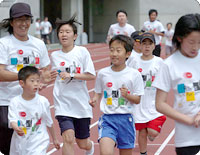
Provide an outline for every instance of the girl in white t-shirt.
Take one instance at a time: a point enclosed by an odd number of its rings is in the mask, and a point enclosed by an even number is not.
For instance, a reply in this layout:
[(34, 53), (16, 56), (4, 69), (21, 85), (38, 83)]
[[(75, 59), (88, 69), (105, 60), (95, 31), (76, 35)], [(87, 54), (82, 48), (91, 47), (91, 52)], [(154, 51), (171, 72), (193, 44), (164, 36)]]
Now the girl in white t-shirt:
[(52, 60), (52, 68), (58, 70), (59, 74), (56, 80), (53, 92), (55, 109), (55, 115), (59, 123), (60, 128), (64, 143), (62, 153), (66, 155), (70, 154), (74, 154), (74, 137), (77, 143), (80, 148), (86, 150), (86, 155), (93, 155), (94, 151), (94, 144), (89, 138), (90, 134), (89, 124), (90, 126), (90, 120), (92, 117), (92, 108), (89, 103), (89, 96), (86, 81), (93, 80), (95, 79), (95, 71), (93, 63), (90, 54), (86, 48), (79, 46), (75, 46), (74, 43), (77, 37), (77, 28), (75, 24), (77, 21), (72, 17), (69, 21), (65, 21), (57, 20), (58, 27), (57, 28), (57, 35), (63, 49), (53, 52), (51, 56)]
[(100, 145), (100, 154), (113, 154), (115, 145), (119, 148), (120, 155), (132, 155), (132, 150), (135, 146), (135, 129), (134, 120), (132, 115), (134, 107), (134, 104), (139, 104), (140, 100), (140, 96), (144, 94), (143, 83), (142, 78), (139, 72), (135, 69), (126, 66), (125, 61), (129, 56), (133, 48), (132, 44), (132, 40), (127, 36), (123, 35), (115, 35), (109, 43), (110, 51), (110, 57), (112, 64), (111, 66), (101, 69), (98, 73), (96, 81), (94, 98), (89, 102), (93, 107), (95, 104), (100, 102), (100, 108), (103, 113), (99, 120), (99, 138), (98, 138)]
[[(188, 14), (181, 17), (178, 21), (175, 27), (175, 32), (172, 40), (177, 50), (169, 57), (161, 67), (155, 80), (153, 86), (157, 88), (156, 99), (156, 107), (158, 111), (175, 120), (175, 139), (176, 153), (179, 155), (195, 155), (199, 152), (200, 148), (200, 127), (199, 129), (200, 121), (200, 69), (200, 55), (199, 51), (200, 47), (200, 14)], [(167, 97), (168, 93), (172, 88), (175, 98), (173, 107), (167, 104)]]

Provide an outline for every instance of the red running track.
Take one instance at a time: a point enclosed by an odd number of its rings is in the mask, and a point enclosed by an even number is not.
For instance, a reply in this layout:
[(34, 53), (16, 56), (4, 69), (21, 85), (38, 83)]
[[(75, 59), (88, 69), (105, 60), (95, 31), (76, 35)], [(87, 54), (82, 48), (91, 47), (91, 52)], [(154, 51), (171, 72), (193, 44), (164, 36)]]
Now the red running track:
[[(174, 122), (170, 119), (168, 118), (162, 129), (161, 134), (153, 141), (155, 142), (148, 142), (148, 155), (166, 155), (170, 154), (171, 155), (175, 155), (174, 138)], [(96, 72), (100, 69), (110, 65), (109, 53), (109, 49), (107, 45), (105, 44), (87, 44), (89, 45), (85, 45), (85, 46), (89, 51), (92, 57), (94, 64)], [(99, 155), (99, 145), (97, 141), (98, 135), (97, 122), (101, 114), (99, 107), (99, 105), (97, 105), (93, 110), (93, 118), (91, 122), (91, 132), (90, 130), (91, 135), (90, 139), (94, 141), (95, 143), (95, 151), (94, 155)], [(46, 96), (49, 100), (51, 104), (51, 111), (55, 129), (57, 136), (62, 145), (62, 138), (60, 134), (60, 130), (57, 122), (54, 118), (53, 96), (53, 84), (47, 87), (47, 88), (40, 92), (40, 94)], [(61, 149), (57, 151), (53, 146), (52, 141), (51, 139), (51, 143), (49, 147), (47, 155), (61, 155), (62, 153), (62, 149)], [(92, 96), (94, 87), (95, 81), (88, 81), (87, 84), (90, 96)], [(85, 153), (84, 151), (79, 149), (75, 143), (75, 155), (84, 155)], [(139, 152), (138, 143), (136, 139), (136, 146), (132, 153), (135, 155), (139, 155)], [(168, 102), (172, 105), (173, 97), (173, 93), (171, 92), (168, 98)], [(164, 58), (165, 55), (163, 49), (160, 56)], [(118, 149), (115, 149), (115, 155), (118, 155)], [(49, 51), (50, 54), (53, 51)]]

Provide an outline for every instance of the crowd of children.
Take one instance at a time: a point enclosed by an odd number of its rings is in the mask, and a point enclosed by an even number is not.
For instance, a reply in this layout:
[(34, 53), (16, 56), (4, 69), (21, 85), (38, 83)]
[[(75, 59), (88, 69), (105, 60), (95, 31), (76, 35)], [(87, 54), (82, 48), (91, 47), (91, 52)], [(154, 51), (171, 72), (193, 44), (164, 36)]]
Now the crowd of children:
[[(73, 17), (66, 21), (57, 19), (57, 36), (62, 48), (56, 51), (51, 54), (51, 70), (49, 66), (50, 60), (45, 46), (42, 41), (27, 34), (31, 23), (32, 17), (30, 6), (25, 3), (15, 3), (10, 10), (10, 18), (3, 20), (2, 27), (7, 29), (10, 35), (0, 39), (0, 90), (1, 94), (0, 103), (0, 138), (8, 138), (5, 142), (0, 142), (0, 151), (6, 155), (25, 155), (46, 154), (49, 144), (49, 137), (47, 128), (52, 138), (55, 149), (60, 149), (60, 144), (55, 133), (51, 116), (49, 101), (43, 96), (39, 95), (38, 90), (42, 88), (42, 83), (48, 84), (54, 82), (53, 94), (55, 110), (55, 117), (58, 121), (63, 142), (62, 155), (74, 155), (74, 142), (76, 142), (80, 149), (84, 149), (86, 155), (94, 155), (94, 142), (90, 140), (90, 122), (92, 118), (92, 107), (100, 105), (100, 109), (103, 114), (100, 116), (98, 124), (98, 139), (101, 155), (110, 155), (114, 154), (114, 149), (116, 145), (120, 155), (131, 155), (136, 142), (136, 130), (138, 130), (138, 142), (141, 155), (147, 155), (147, 140), (153, 141), (159, 134), (167, 116), (175, 120), (176, 127), (175, 142), (176, 151), (177, 155), (194, 155), (200, 151), (200, 132), (199, 128), (200, 124), (200, 97), (199, 93), (200, 89), (199, 83), (200, 79), (199, 74), (200, 57), (199, 53), (200, 45), (200, 14), (188, 14), (181, 17), (178, 21), (175, 27), (175, 31), (171, 30), (172, 23), (167, 24), (168, 29), (165, 33), (168, 42), (167, 47), (169, 56), (165, 61), (159, 57), (159, 36), (164, 36), (162, 25), (156, 20), (157, 10), (149, 10), (150, 21), (145, 22), (143, 30), (147, 32), (136, 31), (131, 26), (131, 35), (114, 33), (117, 28), (116, 25), (110, 27), (108, 39), (109, 43), (111, 65), (100, 70), (96, 76), (94, 65), (88, 50), (84, 47), (75, 45), (74, 43), (77, 37), (77, 28), (76, 24), (81, 24)], [(94, 80), (96, 79), (94, 96), (90, 98), (87, 87), (86, 81)], [(119, 23), (126, 25), (127, 13), (123, 10), (119, 10), (116, 15)], [(174, 107), (169, 106), (166, 101), (168, 92), (172, 89), (175, 96)], [(159, 32), (149, 29), (148, 24), (159, 27)], [(175, 52), (171, 54), (172, 48), (172, 40)]]

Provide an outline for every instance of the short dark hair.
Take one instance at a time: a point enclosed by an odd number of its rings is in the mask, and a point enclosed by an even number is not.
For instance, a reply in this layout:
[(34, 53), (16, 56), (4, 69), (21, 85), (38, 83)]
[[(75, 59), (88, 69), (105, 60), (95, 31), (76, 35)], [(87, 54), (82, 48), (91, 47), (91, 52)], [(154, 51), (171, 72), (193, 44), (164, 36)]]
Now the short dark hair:
[(172, 26), (172, 23), (170, 22), (166, 24), (167, 26), (170, 25)]
[(149, 16), (153, 13), (155, 12), (157, 17), (158, 13), (156, 9), (150, 9), (149, 12)]
[(123, 35), (116, 35), (110, 40), (109, 44), (109, 48), (113, 42), (116, 41), (117, 41), (123, 45), (126, 51), (127, 52), (131, 52), (133, 49), (133, 41), (130, 37)]
[(21, 80), (25, 82), (27, 78), (31, 75), (33, 75), (38, 74), (36, 75), (40, 76), (40, 72), (39, 71), (36, 67), (32, 66), (28, 66), (24, 67), (21, 69), (20, 70), (18, 73), (18, 80)]
[(124, 10), (118, 10), (116, 13), (116, 17), (118, 17), (118, 14), (121, 12), (125, 14), (127, 16), (128, 16), (127, 12)]
[(74, 34), (77, 34), (77, 26), (74, 24), (76, 23), (80, 25), (83, 25), (74, 18), (76, 18), (76, 14), (75, 14), (67, 21), (62, 20), (58, 18), (56, 20), (57, 29), (56, 27), (57, 33), (57, 38), (61, 27), (61, 26), (66, 25), (66, 24), (71, 26), (73, 30)]
[(180, 40), (179, 42), (177, 38), (181, 38), (182, 39), (188, 36), (191, 32), (196, 31), (200, 32), (200, 14), (185, 14), (187, 15), (182, 16), (178, 21), (175, 26), (174, 36), (173, 37), (172, 41), (176, 48), (179, 49), (180, 49), (181, 45)]

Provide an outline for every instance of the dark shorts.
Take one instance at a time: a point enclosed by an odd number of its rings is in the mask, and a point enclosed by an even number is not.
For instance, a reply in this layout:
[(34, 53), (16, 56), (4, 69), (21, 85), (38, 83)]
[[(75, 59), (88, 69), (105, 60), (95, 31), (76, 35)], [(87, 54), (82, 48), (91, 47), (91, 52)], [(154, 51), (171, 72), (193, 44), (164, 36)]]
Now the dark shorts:
[(58, 120), (61, 132), (61, 136), (63, 132), (69, 129), (73, 129), (75, 132), (75, 137), (79, 139), (85, 139), (89, 137), (90, 137), (90, 120), (92, 119), (88, 118), (82, 118), (80, 119), (71, 117), (63, 116), (56, 116), (57, 121)]
[(153, 55), (160, 57), (161, 48), (160, 44), (158, 45), (156, 45), (154, 50), (153, 51)]
[(9, 155), (10, 147), (11, 138), (13, 133), (13, 129), (8, 128), (8, 106), (0, 106), (0, 150), (3, 154), (8, 155)]
[(177, 155), (196, 155), (200, 150), (200, 144), (199, 146), (195, 146), (181, 147), (177, 147), (176, 150)]

